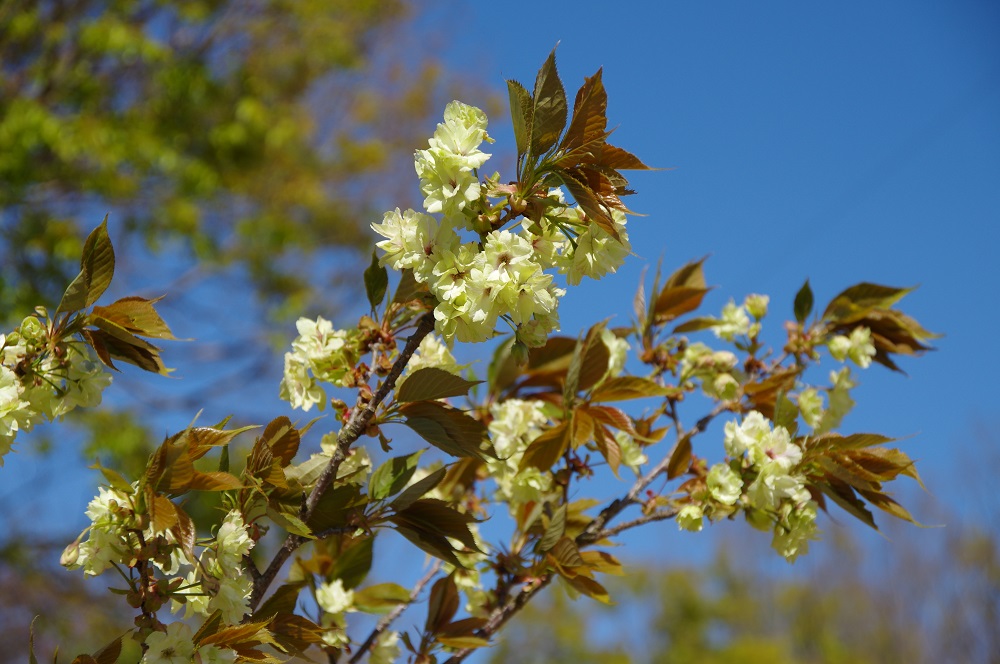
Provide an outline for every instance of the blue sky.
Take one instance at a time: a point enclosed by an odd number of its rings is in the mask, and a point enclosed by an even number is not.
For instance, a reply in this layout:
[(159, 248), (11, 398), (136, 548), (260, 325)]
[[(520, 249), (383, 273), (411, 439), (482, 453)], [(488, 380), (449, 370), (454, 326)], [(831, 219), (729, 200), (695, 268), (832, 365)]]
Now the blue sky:
[[(455, 41), (444, 49), (443, 59), (502, 92), (504, 78), (515, 78), (530, 87), (536, 71), (556, 42), (560, 75), (570, 94), (600, 66), (609, 95), (609, 125), (619, 127), (611, 140), (665, 171), (635, 174), (630, 208), (648, 215), (629, 221), (630, 238), (639, 257), (616, 274), (567, 294), (560, 309), (564, 330), (571, 333), (611, 313), (626, 321), (642, 268), (662, 258), (668, 271), (693, 258), (709, 255), (705, 274), (718, 288), (705, 300), (706, 311), (717, 311), (730, 298), (755, 292), (771, 294), (773, 315), (789, 315), (795, 291), (808, 276), (820, 306), (847, 285), (862, 281), (918, 287), (900, 306), (932, 331), (943, 333), (935, 352), (900, 362), (908, 377), (875, 367), (863, 373), (856, 397), (859, 404), (846, 426), (903, 437), (940, 509), (976, 517), (955, 491), (959, 471), (983, 448), (982, 434), (996, 410), (991, 385), (999, 367), (995, 347), (1000, 315), (991, 301), (1000, 283), (1000, 147), (1000, 5), (990, 2), (620, 2), (556, 2), (536, 3), (452, 3)], [(504, 120), (490, 125), (498, 153), (511, 150), (509, 125)], [(635, 543), (642, 549), (661, 538), (652, 532)]]

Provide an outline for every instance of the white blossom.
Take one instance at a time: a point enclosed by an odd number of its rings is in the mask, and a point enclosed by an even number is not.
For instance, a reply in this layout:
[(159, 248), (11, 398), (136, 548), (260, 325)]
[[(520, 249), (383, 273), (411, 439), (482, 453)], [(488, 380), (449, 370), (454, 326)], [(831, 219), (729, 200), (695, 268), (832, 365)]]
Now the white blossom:
[(701, 531), (703, 527), (703, 509), (701, 505), (697, 504), (687, 504), (680, 509), (676, 516), (676, 521), (679, 529), (695, 532)]
[(377, 638), (374, 643), (370, 652), (368, 659), (369, 664), (393, 664), (401, 654), (401, 649), (399, 643), (399, 634), (394, 631), (383, 631)]
[(851, 331), (850, 336), (836, 335), (828, 341), (828, 347), (831, 354), (835, 359), (842, 362), (849, 359), (861, 368), (866, 368), (870, 366), (872, 359), (876, 354), (876, 349), (871, 340), (871, 330), (866, 327), (856, 327)]
[(707, 484), (711, 497), (717, 501), (726, 505), (734, 505), (739, 499), (742, 492), (743, 483), (741, 478), (732, 470), (728, 464), (720, 463), (713, 466), (710, 470), (707, 477)]
[(141, 660), (142, 664), (190, 664), (194, 657), (194, 646), (192, 642), (193, 635), (189, 626), (183, 623), (176, 622), (166, 626), (166, 632), (154, 631), (147, 636), (145, 642), (147, 649)]
[(751, 325), (746, 310), (741, 306), (737, 306), (732, 300), (723, 307), (721, 318), (711, 329), (716, 336), (727, 341), (733, 341), (735, 337), (749, 334)]
[(338, 578), (330, 582), (320, 583), (316, 590), (316, 600), (322, 610), (327, 613), (332, 614), (340, 614), (345, 612), (353, 606), (354, 596), (353, 591), (344, 589), (342, 580)]

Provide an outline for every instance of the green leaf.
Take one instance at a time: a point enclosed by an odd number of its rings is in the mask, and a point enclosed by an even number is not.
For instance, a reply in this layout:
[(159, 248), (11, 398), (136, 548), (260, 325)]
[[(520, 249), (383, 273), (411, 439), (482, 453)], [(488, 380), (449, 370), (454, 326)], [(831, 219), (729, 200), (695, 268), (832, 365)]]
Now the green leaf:
[(577, 392), (588, 390), (601, 380), (606, 375), (610, 358), (610, 353), (602, 338), (602, 333), (606, 324), (602, 322), (591, 327), (584, 338), (577, 343), (567, 372), (564, 390), (564, 397), (568, 402), (572, 402)]
[(558, 140), (566, 124), (567, 116), (567, 103), (565, 91), (557, 73), (555, 61), (555, 50), (554, 48), (537, 74), (533, 95), (533, 109), (530, 136), (530, 148), (533, 155), (541, 155), (548, 151)]
[(329, 580), (340, 579), (345, 589), (350, 590), (361, 584), (369, 573), (373, 562), (373, 553), (374, 537), (364, 537), (357, 540), (348, 548), (337, 556), (327, 576)]
[(647, 378), (630, 376), (611, 377), (599, 385), (591, 395), (591, 400), (595, 402), (609, 402), (648, 397), (659, 397), (666, 396), (671, 393), (670, 389), (662, 386)]
[(458, 567), (466, 567), (455, 555), (455, 549), (448, 538), (456, 540), (472, 551), (480, 552), (469, 525), (478, 521), (471, 515), (459, 512), (443, 501), (435, 499), (419, 499), (387, 519), (397, 526), (397, 531), (423, 550)]
[(812, 311), (814, 303), (814, 297), (808, 278), (795, 296), (793, 308), (795, 317), (798, 323), (803, 324)]
[(96, 664), (114, 664), (117, 662), (121, 652), (123, 635), (118, 637), (93, 654), (92, 656)]
[(205, 473), (196, 470), (188, 487), (188, 490), (215, 491), (223, 491), (243, 488), (242, 482), (236, 477), (227, 472), (209, 472)]
[(531, 94), (521, 84), (514, 80), (507, 80), (511, 117), (515, 138), (517, 153), (519, 159), (526, 154), (530, 146), (530, 138), (533, 121), (533, 100)]
[(614, 604), (607, 590), (598, 582), (586, 576), (580, 575), (569, 577), (563, 576), (564, 581), (577, 591), (604, 604), (610, 605)]
[(519, 471), (532, 467), (536, 468), (543, 472), (548, 471), (568, 449), (571, 437), (571, 428), (569, 422), (563, 422), (545, 431), (531, 442), (525, 451), (519, 465)]
[(432, 472), (403, 490), (389, 505), (397, 511), (403, 510), (417, 500), (438, 486), (444, 479), (448, 471), (448, 467), (444, 466)]
[(373, 311), (380, 305), (385, 296), (388, 284), (388, 273), (384, 266), (380, 265), (376, 251), (373, 249), (371, 265), (365, 270), (363, 275), (366, 292), (369, 302)]
[(699, 331), (710, 328), (718, 324), (720, 320), (709, 317), (698, 317), (689, 320), (673, 329), (671, 334), (678, 334)]
[(334, 528), (341, 528), (347, 525), (348, 519), (355, 509), (367, 504), (367, 498), (361, 494), (359, 487), (353, 484), (336, 485), (324, 492), (316, 504), (307, 524), (313, 532), (320, 532)]
[(864, 282), (850, 287), (839, 294), (830, 302), (823, 314), (823, 319), (838, 322), (846, 322), (863, 316), (871, 310), (889, 308), (900, 299), (913, 290), (913, 288), (897, 288)]
[(418, 461), (424, 450), (408, 455), (395, 457), (384, 462), (372, 475), (369, 481), (368, 492), (370, 497), (374, 500), (383, 500), (401, 491), (410, 480), (417, 468)]
[(288, 533), (308, 538), (314, 538), (313, 532), (306, 523), (301, 520), (298, 515), (290, 512), (276, 509), (269, 504), (266, 511), (268, 517), (277, 525), (287, 531)]
[(782, 426), (794, 437), (797, 431), (798, 407), (789, 399), (785, 393), (779, 393), (776, 398), (773, 421), (776, 426)]
[(353, 605), (358, 610), (369, 613), (386, 613), (401, 604), (406, 604), (410, 602), (410, 594), (409, 590), (395, 583), (380, 583), (355, 591)]
[(536, 553), (544, 553), (552, 549), (555, 545), (564, 535), (566, 528), (566, 517), (567, 509), (566, 505), (560, 505), (552, 515), (546, 528), (543, 536), (538, 542), (536, 549)]
[(120, 474), (116, 471), (112, 469), (104, 467), (99, 461), (94, 461), (96, 462), (87, 468), (91, 469), (95, 469), (99, 470), (108, 482), (110, 487), (130, 495), (135, 492), (130, 483)]
[(253, 614), (253, 618), (257, 620), (263, 620), (278, 614), (289, 614), (294, 612), (301, 589), (305, 586), (303, 582), (287, 583), (281, 586), (272, 594), (264, 602)]
[(107, 229), (107, 214), (101, 224), (90, 233), (84, 245), (80, 272), (67, 288), (55, 313), (71, 313), (88, 307), (98, 300), (110, 284), (114, 273), (115, 261), (114, 252)]
[(487, 426), (462, 411), (436, 401), (419, 401), (404, 404), (399, 410), (406, 419), (405, 424), (428, 442), (449, 454), (458, 457), (474, 457), (482, 459), (486, 455), (494, 456), (492, 451), (483, 449), (484, 443), (488, 443)]
[(396, 398), (398, 402), (410, 402), (439, 399), (466, 395), (471, 387), (483, 381), (468, 381), (443, 369), (432, 367), (427, 367), (418, 370), (409, 375), (397, 391)]

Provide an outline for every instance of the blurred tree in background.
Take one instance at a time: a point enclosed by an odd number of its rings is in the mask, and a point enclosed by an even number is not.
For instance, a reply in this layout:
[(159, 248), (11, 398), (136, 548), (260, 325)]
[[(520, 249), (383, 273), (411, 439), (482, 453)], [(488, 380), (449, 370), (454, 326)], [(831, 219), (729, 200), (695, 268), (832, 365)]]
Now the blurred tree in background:
[(400, 28), (416, 17), (402, 0), (7, 0), (0, 5), (0, 260), (5, 265), (0, 290), (0, 317), (9, 323), (41, 301), (54, 301), (76, 269), (82, 238), (79, 221), (89, 228), (110, 209), (117, 242), (139, 239), (153, 255), (178, 247), (201, 265), (237, 267), (250, 277), (260, 297), (274, 308), (302, 312), (321, 283), (319, 267), (334, 249), (371, 244), (366, 228), (382, 196), (393, 193), (394, 171), (419, 143), (441, 100), (439, 64), (430, 57), (433, 35), (422, 34), (419, 47)]
[[(367, 226), (392, 201), (406, 200), (412, 169), (405, 166), (443, 103), (459, 92), (432, 56), (435, 33), (411, 26), (441, 3), (412, 6), (403, 0), (6, 0), (0, 4), (0, 265), (0, 319), (13, 326), (39, 302), (55, 302), (78, 268), (83, 232), (110, 210), (116, 246), (170, 266), (170, 270), (138, 266), (139, 276), (160, 294), (169, 291), (176, 311), (196, 312), (203, 355), (222, 360), (242, 359), (241, 381), (251, 381), (273, 357), (266, 341), (274, 335), (274, 322), (320, 306), (327, 316), (337, 304), (335, 292), (343, 270), (371, 240)], [(84, 423), (92, 442), (84, 447), (85, 456), (110, 451), (120, 465), (143, 464), (148, 449), (142, 428), (120, 411), (115, 436), (94, 437), (107, 421)], [(210, 272), (215, 280), (237, 279), (241, 294), (251, 282), (259, 309), (238, 321), (223, 321), (198, 285)], [(195, 394), (154, 405), (161, 412), (173, 409), (187, 419), (197, 410)], [(212, 334), (212, 328), (229, 324), (240, 331)], [(467, 85), (459, 88), (466, 97), (477, 98)], [(181, 275), (165, 282), (164, 273)]]
[(954, 528), (934, 546), (928, 546), (927, 533), (901, 527), (892, 531), (894, 550), (906, 550), (889, 574), (874, 573), (865, 565), (863, 551), (845, 529), (827, 540), (830, 546), (808, 563), (808, 576), (774, 573), (770, 553), (743, 540), (726, 542), (714, 560), (700, 567), (626, 568), (626, 576), (607, 587), (619, 604), (612, 606), (570, 599), (561, 588), (532, 604), (506, 628), (505, 638), (492, 653), (491, 662), (574, 662), (578, 664), (630, 664), (641, 661), (662, 664), (881, 664), (886, 662), (992, 664), (1000, 660), (1000, 531), (979, 526)]

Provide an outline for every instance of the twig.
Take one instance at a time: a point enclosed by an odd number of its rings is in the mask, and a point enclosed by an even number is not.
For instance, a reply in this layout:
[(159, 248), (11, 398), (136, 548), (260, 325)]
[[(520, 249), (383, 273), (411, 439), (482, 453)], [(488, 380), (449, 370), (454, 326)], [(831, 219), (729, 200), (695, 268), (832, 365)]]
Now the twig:
[[(337, 446), (330, 461), (316, 482), (306, 501), (300, 519), (307, 523), (322, 496), (334, 481), (340, 465), (346, 458), (351, 446), (367, 429), (378, 407), (390, 393), (403, 370), (422, 340), (434, 329), (434, 318), (430, 313), (421, 317), (417, 326), (374, 396), (366, 403), (360, 395), (349, 421), (339, 432)], [(267, 568), (255, 580), (249, 606), (251, 614), (256, 607), (286, 561), (308, 538), (290, 533)]]
[(439, 571), (442, 565), (441, 560), (435, 560), (434, 564), (422, 578), (416, 583), (411, 592), (409, 603), (401, 604), (397, 606), (388, 614), (380, 620), (364, 642), (352, 656), (348, 664), (356, 664), (371, 647), (379, 636), (394, 622), (417, 597), (423, 589)]
[[(487, 622), (477, 633), (478, 636), (488, 639), (527, 604), (535, 595), (549, 584), (553, 578), (553, 574), (548, 574), (529, 585), (525, 585), (517, 594), (512, 597), (501, 607), (494, 610)], [(476, 649), (467, 648), (457, 652), (444, 663), (446, 664), (458, 664)]]
[[(638, 502), (637, 498), (659, 475), (666, 471), (673, 453), (672, 451), (644, 476), (638, 479), (624, 496), (609, 503), (575, 541), (578, 546), (584, 546), (643, 524), (672, 518), (676, 513), (672, 510), (662, 510), (607, 529), (604, 527), (629, 505)], [(533, 584), (524, 586), (520, 591), (492, 613), (488, 621), (475, 635), (489, 639), (509, 620), (518, 612), (542, 589), (552, 581), (553, 575), (549, 574), (540, 578)], [(678, 441), (687, 436), (703, 432), (714, 418), (730, 408), (722, 402), (713, 411), (700, 419), (689, 433), (680, 430), (679, 421), (676, 417)], [(475, 650), (464, 648), (447, 660), (445, 664), (458, 664)]]
[(648, 523), (669, 519), (676, 516), (676, 510), (670, 509), (655, 512), (598, 532), (595, 537), (595, 542), (603, 539), (617, 535), (626, 530)]
[[(608, 523), (630, 505), (640, 502), (637, 497), (661, 474), (665, 472), (673, 455), (674, 448), (658, 464), (637, 481), (622, 498), (616, 499), (606, 506), (599, 514), (576, 539), (578, 545), (590, 544), (600, 539), (599, 535)], [(712, 412), (701, 418), (690, 432), (683, 432), (679, 425), (679, 420), (675, 419), (678, 441), (682, 440), (686, 435), (693, 435), (703, 432), (714, 417), (729, 409), (725, 403), (720, 403)]]

